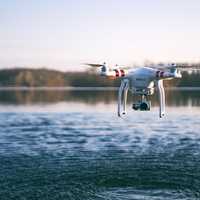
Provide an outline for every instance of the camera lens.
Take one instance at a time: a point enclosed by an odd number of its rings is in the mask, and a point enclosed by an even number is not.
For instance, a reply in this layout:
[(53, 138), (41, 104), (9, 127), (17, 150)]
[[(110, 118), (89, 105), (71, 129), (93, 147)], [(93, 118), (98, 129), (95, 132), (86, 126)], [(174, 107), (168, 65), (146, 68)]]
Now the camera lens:
[(140, 104), (140, 110), (148, 110), (148, 106), (147, 103), (143, 102)]

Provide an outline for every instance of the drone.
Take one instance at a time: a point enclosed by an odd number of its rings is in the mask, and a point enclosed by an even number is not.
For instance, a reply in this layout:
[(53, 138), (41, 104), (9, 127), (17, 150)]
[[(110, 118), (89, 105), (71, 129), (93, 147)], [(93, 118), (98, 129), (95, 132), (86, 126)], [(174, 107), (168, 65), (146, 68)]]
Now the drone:
[(133, 110), (142, 111), (150, 111), (151, 107), (151, 103), (149, 100), (149, 96), (154, 94), (155, 90), (159, 91), (158, 92), (159, 102), (159, 117), (162, 118), (165, 114), (165, 92), (164, 88), (163, 81), (178, 78), (182, 78), (181, 71), (197, 69), (197, 67), (181, 64), (183, 65), (175, 64), (176, 63), (168, 64), (162, 64), (154, 65), (146, 67), (137, 67), (126, 69), (122, 67), (121, 68), (116, 65), (116, 68), (111, 68), (106, 65), (106, 63), (100, 64), (95, 64), (85, 63), (90, 66), (100, 68), (100, 75), (102, 76), (116, 78), (121, 78), (121, 84), (119, 88), (118, 95), (118, 107), (117, 112), (119, 117), (120, 117), (126, 114), (126, 110), (127, 96), (129, 90), (133, 94), (131, 95), (139, 96), (139, 101), (133, 102), (132, 106)]

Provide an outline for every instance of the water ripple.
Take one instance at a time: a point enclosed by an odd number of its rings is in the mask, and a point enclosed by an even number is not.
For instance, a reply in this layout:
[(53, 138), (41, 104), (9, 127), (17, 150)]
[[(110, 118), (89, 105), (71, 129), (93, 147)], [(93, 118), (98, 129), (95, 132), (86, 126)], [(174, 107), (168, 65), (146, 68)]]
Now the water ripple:
[(47, 199), (140, 199), (193, 199), (200, 198), (199, 190), (200, 186), (200, 141), (199, 124), (200, 116), (185, 115), (177, 113), (170, 116), (163, 120), (157, 119), (152, 120), (154, 114), (149, 114), (139, 118), (136, 116), (123, 120), (116, 118), (114, 114), (94, 113), (38, 113), (4, 113), (0, 114), (0, 157), (1, 161), (0, 178), (1, 185), (0, 194), (4, 199), (16, 199), (19, 197)]

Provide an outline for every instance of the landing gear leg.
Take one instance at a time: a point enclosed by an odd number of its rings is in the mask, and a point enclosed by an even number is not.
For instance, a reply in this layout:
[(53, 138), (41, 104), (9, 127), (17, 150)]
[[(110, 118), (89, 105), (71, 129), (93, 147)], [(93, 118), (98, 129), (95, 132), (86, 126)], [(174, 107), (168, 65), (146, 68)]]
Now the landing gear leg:
[(158, 80), (157, 83), (158, 92), (159, 96), (159, 105), (160, 103), (159, 111), (159, 115), (161, 119), (165, 114), (165, 93), (163, 85), (163, 80)]
[(126, 114), (126, 109), (127, 95), (129, 87), (129, 80), (125, 79), (124, 78), (121, 82), (121, 83), (118, 94), (118, 115), (120, 118), (122, 114)]

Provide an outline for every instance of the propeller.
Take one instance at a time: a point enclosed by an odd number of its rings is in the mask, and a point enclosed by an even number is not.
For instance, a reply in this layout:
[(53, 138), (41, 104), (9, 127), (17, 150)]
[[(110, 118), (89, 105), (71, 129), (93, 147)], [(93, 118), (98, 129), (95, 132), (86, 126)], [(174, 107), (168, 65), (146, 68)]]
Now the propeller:
[(173, 63), (171, 64), (166, 64), (168, 65), (164, 64), (160, 64), (156, 66), (152, 67), (153, 68), (159, 69), (162, 70), (167, 69), (169, 70), (178, 69), (182, 71), (198, 70), (200, 70), (200, 65), (186, 64), (177, 63), (179, 64)]
[[(109, 67), (110, 70), (121, 69), (128, 70), (133, 68), (134, 67), (129, 67), (122, 65), (120, 65), (116, 64), (115, 66), (111, 67)], [(105, 62), (102, 64), (88, 63), (84, 63), (84, 65), (88, 65), (88, 66), (96, 68), (101, 67), (106, 67), (106, 63)]]
[(102, 67), (106, 65), (106, 63), (100, 64), (88, 63), (84, 63), (84, 64), (89, 66), (99, 68), (97, 67)]
[(187, 64), (177, 64), (177, 68), (183, 71), (187, 71), (190, 70), (188, 71), (193, 70), (200, 70), (200, 65), (194, 65), (196, 64), (191, 65)]

